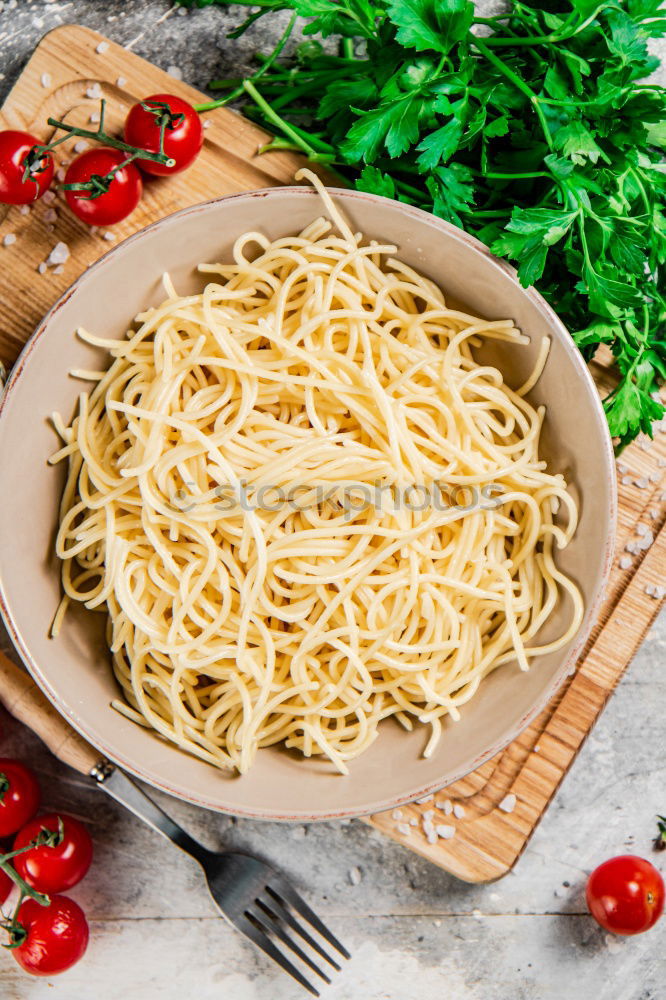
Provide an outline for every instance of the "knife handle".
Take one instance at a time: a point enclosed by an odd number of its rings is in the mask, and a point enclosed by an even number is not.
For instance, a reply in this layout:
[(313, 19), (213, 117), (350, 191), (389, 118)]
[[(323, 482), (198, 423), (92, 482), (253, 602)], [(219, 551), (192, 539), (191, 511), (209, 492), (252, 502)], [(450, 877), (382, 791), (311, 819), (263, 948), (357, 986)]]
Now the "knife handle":
[(81, 773), (88, 775), (94, 767), (104, 762), (104, 757), (81, 737), (58, 712), (34, 682), (29, 674), (15, 665), (5, 654), (0, 651), (0, 701), (10, 714), (37, 734), (56, 757)]

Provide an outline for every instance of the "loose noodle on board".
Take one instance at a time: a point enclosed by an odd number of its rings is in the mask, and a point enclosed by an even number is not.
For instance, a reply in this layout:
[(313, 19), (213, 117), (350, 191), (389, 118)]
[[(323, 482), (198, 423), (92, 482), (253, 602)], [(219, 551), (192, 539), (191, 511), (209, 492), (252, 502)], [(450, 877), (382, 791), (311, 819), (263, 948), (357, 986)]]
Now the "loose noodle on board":
[[(61, 506), (57, 545), (64, 595), (52, 630), (57, 633), (70, 600), (106, 613), (115, 674), (124, 695), (113, 707), (206, 762), (247, 772), (259, 748), (281, 743), (306, 755), (325, 754), (340, 772), (376, 739), (379, 721), (393, 715), (408, 730), (416, 719), (431, 726), (424, 755), (433, 753), (445, 715), (454, 720), (488, 673), (513, 659), (526, 671), (532, 658), (565, 646), (579, 628), (584, 608), (578, 588), (554, 563), (553, 548), (567, 545), (576, 529), (577, 509), (562, 475), (550, 473), (538, 452), (544, 412), (524, 399), (546, 362), (546, 342), (533, 375), (518, 391), (508, 387), (498, 369), (474, 361), (474, 348), (487, 339), (528, 343), (510, 320), (487, 321), (449, 307), (437, 286), (394, 257), (397, 247), (370, 243), (353, 233), (317, 177), (302, 170), (319, 191), (329, 218), (317, 218), (298, 235), (269, 240), (259, 232), (248, 232), (234, 243), (233, 263), (200, 266), (211, 280), (200, 294), (180, 297), (167, 278), (165, 302), (140, 314), (125, 340), (104, 341), (80, 329), (84, 341), (107, 348), (113, 360), (107, 371), (72, 373), (98, 383), (82, 395), (71, 427), (53, 417), (64, 446), (51, 461), (67, 459), (69, 470)], [(566, 593), (571, 607), (570, 624), (556, 640), (539, 644), (535, 637)], [(405, 503), (406, 495), (435, 496), (434, 483), (465, 494), (463, 503)], [(553, 523), (559, 505), (567, 510), (567, 527)], [(273, 502), (247, 503), (263, 491)], [(381, 502), (368, 500), (380, 484)]]

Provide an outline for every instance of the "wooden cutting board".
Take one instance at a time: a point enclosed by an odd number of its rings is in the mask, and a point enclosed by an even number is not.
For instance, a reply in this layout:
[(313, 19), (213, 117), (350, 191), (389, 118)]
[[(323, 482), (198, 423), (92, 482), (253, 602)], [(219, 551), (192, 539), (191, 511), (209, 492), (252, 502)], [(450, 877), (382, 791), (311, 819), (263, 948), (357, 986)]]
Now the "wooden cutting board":
[[(603, 610), (575, 673), (536, 721), (499, 755), (428, 801), (369, 817), (366, 822), (464, 880), (478, 883), (505, 875), (517, 860), (583, 742), (657, 614), (660, 601), (648, 594), (666, 578), (666, 483), (666, 433), (660, 429), (653, 444), (646, 439), (626, 450), (619, 465), (620, 495), (617, 556), (626, 555), (626, 569), (616, 562)], [(247, 120), (225, 109), (208, 113), (204, 151), (194, 167), (181, 176), (148, 182), (144, 201), (126, 223), (93, 234), (68, 211), (60, 194), (50, 205), (42, 201), (24, 215), (18, 208), (0, 206), (0, 298), (4, 305), (0, 326), (0, 358), (8, 368), (42, 316), (80, 273), (114, 244), (157, 218), (181, 208), (226, 194), (289, 182), (302, 160), (290, 153), (257, 154), (267, 135)], [(200, 93), (96, 33), (79, 26), (65, 26), (49, 33), (41, 42), (0, 112), (0, 128), (23, 128), (46, 140), (50, 134), (45, 120), (50, 116), (90, 127), (90, 115), (99, 110), (99, 95), (108, 99), (107, 118), (110, 127), (118, 130), (130, 105), (139, 97), (166, 90), (197, 103), (205, 99)], [(71, 254), (63, 267), (38, 270), (58, 241), (67, 244)], [(455, 826), (454, 836), (430, 844), (423, 829), (431, 824)], [(607, 360), (595, 364), (595, 379), (605, 389), (613, 382)], [(72, 156), (73, 141), (60, 147), (59, 165)], [(639, 543), (644, 546), (631, 558), (624, 550)], [(2, 240), (11, 233), (17, 238), (6, 247)]]

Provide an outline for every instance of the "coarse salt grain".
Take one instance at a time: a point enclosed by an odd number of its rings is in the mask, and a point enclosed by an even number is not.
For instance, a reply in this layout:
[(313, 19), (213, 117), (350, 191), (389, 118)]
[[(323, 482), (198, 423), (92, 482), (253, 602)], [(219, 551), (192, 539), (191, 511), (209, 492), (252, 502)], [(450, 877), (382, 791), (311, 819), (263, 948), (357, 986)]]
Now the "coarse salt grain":
[(428, 809), (430, 810), (426, 810), (423, 814), (423, 820), (426, 822), (431, 822), (434, 816), (434, 810), (432, 809)]
[(56, 179), (60, 182), (64, 182), (65, 178), (65, 173), (66, 173), (64, 168), (60, 167), (56, 172)]
[(56, 195), (54, 191), (50, 190), (44, 193), (42, 197), (42, 202), (47, 205), (52, 204), (56, 199)]
[(453, 806), (450, 800), (447, 799), (440, 803), (439, 807), (445, 815), (451, 815), (453, 811)]
[(183, 74), (181, 68), (175, 65), (172, 65), (167, 68), (167, 73), (174, 78), (178, 80), (183, 80)]
[(52, 80), (51, 75), (47, 73), (42, 73), (40, 81), (43, 88), (47, 89), (51, 86)]
[(621, 480), (622, 485), (630, 485), (634, 482), (632, 476), (628, 475), (624, 475)]
[(641, 489), (645, 489), (648, 487), (649, 483), (648, 479), (645, 477), (640, 477), (634, 480), (636, 486)]
[(43, 219), (45, 223), (55, 223), (58, 218), (56, 210), (52, 208), (49, 208), (44, 212)]
[(648, 529), (646, 525), (640, 523), (636, 525), (635, 533), (639, 536), (644, 536), (648, 533)]
[(116, 85), (120, 88), (122, 88), (127, 84), (127, 80), (124, 76), (119, 76), (116, 81)]
[(429, 830), (426, 834), (426, 839), (429, 844), (434, 845), (438, 840), (438, 836), (434, 828)]
[(410, 826), (415, 827), (419, 826), (418, 825), (418, 818), (416, 817), (411, 817), (409, 821)]
[(437, 834), (439, 838), (444, 839), (451, 839), (455, 834), (456, 830), (454, 826), (442, 824), (438, 824), (435, 828)]
[(9, 233), (4, 236), (3, 241), (3, 246), (8, 247), (15, 243), (17, 238), (15, 234)]
[(659, 517), (659, 513), (658, 510), (653, 508), (649, 510), (648, 514), (651, 519), (655, 520)]
[(97, 46), (95, 51), (99, 54), (102, 54), (107, 51), (109, 47), (109, 43), (106, 41), (101, 41)]
[(99, 123), (101, 119), (100, 113), (98, 112), (93, 112), (89, 117), (89, 122), (95, 124)]
[(352, 885), (355, 886), (359, 885), (362, 879), (362, 873), (359, 867), (355, 866), (356, 867), (351, 868), (348, 874), (349, 880)]
[(540, 745), (535, 745), (534, 750), (535, 753), (540, 753), (541, 749)]
[(69, 259), (70, 253), (68, 245), (61, 241), (53, 248), (46, 262), (47, 266), (51, 266), (63, 264)]
[(205, 120), (202, 124), (203, 129), (205, 130), (211, 127), (213, 123), (209, 120)]
[(54, 268), (53, 273), (55, 275), (59, 275), (63, 273), (64, 269), (64, 265), (59, 265)]
[(44, 262), (42, 262), (38, 265), (37, 270), (39, 274), (44, 274), (47, 270), (47, 264)]
[(31, 206), (29, 204), (25, 204), (21, 206), (19, 210), (21, 215), (25, 216), (29, 214), (31, 210)]
[(392, 818), (396, 820), (398, 820), (402, 819), (403, 814), (401, 810), (399, 809), (394, 809), (392, 813)]
[(661, 473), (655, 471), (655, 472), (651, 473), (649, 477), (650, 481), (654, 483), (659, 483), (662, 477)]
[(456, 803), (453, 807), (453, 813), (456, 818), (461, 819), (465, 816), (465, 810), (462, 805)]
[(85, 95), (88, 98), (92, 100), (99, 100), (102, 96), (102, 91), (101, 87), (99, 83), (95, 83), (90, 86), (86, 88)]
[(406, 823), (398, 823), (397, 828), (398, 832), (405, 836), (409, 836), (411, 831), (410, 826)]
[(617, 465), (617, 470), (620, 475), (626, 474), (628, 472), (628, 468), (625, 464), (618, 462)]
[(89, 143), (83, 139), (77, 142), (76, 142), (73, 148), (76, 153), (81, 153), (89, 148)]
[(112, 232), (108, 231), (103, 234), (103, 237), (106, 241), (111, 242), (115, 241), (116, 237), (115, 236)]
[(654, 536), (652, 532), (648, 529), (645, 534), (641, 539), (638, 544), (639, 550), (646, 550), (650, 548), (654, 541)]
[(630, 568), (633, 564), (632, 558), (628, 555), (623, 555), (619, 560), (619, 565), (620, 569), (625, 570)]
[(506, 813), (510, 813), (514, 811), (517, 801), (515, 793), (508, 793), (502, 800), (499, 804), (499, 809)]

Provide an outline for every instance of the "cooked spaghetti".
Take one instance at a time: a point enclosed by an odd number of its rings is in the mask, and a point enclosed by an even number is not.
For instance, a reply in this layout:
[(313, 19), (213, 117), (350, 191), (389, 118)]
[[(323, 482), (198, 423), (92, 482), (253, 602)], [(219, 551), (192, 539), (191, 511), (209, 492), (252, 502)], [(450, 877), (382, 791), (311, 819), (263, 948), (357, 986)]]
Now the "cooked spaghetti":
[[(210, 279), (201, 293), (180, 298), (166, 278), (166, 301), (140, 315), (125, 339), (109, 342), (79, 330), (84, 341), (107, 348), (113, 358), (107, 372), (74, 372), (97, 383), (80, 401), (71, 427), (54, 417), (64, 445), (52, 461), (69, 461), (57, 540), (64, 595), (53, 626), (56, 633), (70, 600), (107, 613), (114, 670), (123, 695), (113, 706), (185, 750), (217, 766), (247, 772), (259, 748), (281, 743), (305, 755), (325, 754), (340, 772), (376, 739), (380, 721), (392, 715), (408, 730), (417, 721), (430, 726), (423, 753), (433, 753), (445, 716), (454, 720), (489, 672), (513, 659), (525, 671), (533, 658), (564, 646), (578, 630), (583, 611), (579, 590), (555, 565), (553, 548), (567, 545), (576, 529), (577, 511), (562, 475), (550, 472), (538, 452), (544, 412), (523, 398), (546, 361), (547, 342), (534, 375), (522, 388), (510, 389), (497, 369), (476, 363), (473, 350), (487, 338), (525, 345), (528, 339), (509, 320), (487, 321), (448, 306), (439, 288), (394, 257), (397, 248), (366, 241), (352, 231), (316, 178), (303, 171), (318, 186), (329, 217), (315, 220), (300, 234), (271, 241), (257, 231), (243, 235), (234, 245), (232, 263), (201, 266)], [(555, 640), (539, 643), (538, 634), (564, 599), (570, 623)], [(562, 506), (564, 527), (553, 518)]]

